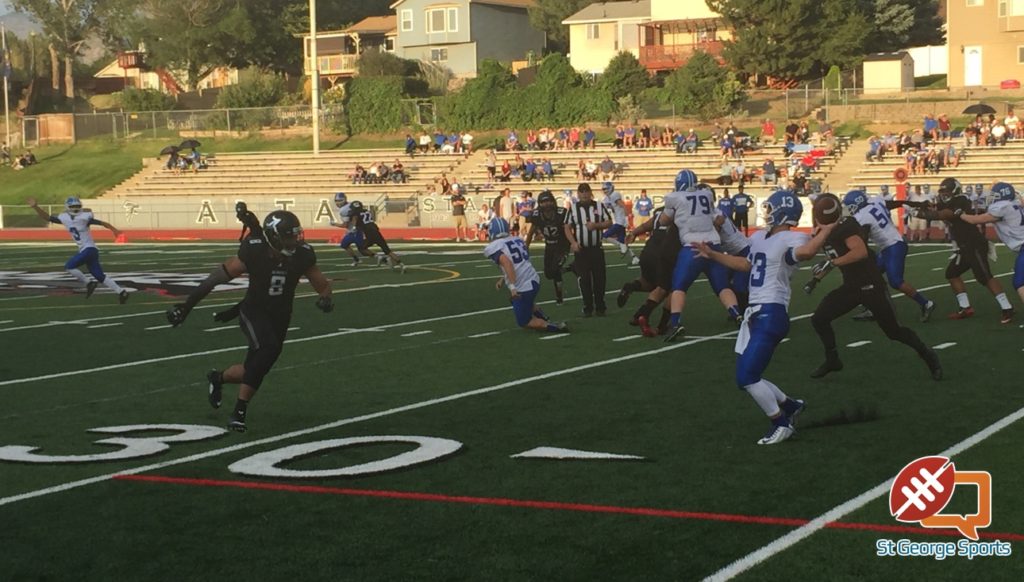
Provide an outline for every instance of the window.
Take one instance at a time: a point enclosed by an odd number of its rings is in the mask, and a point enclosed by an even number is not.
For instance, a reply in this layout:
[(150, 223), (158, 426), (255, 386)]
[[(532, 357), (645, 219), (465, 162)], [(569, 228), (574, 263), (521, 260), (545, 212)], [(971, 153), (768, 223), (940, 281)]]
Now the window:
[(431, 49), (431, 62), (448, 62), (448, 49), (443, 48), (441, 49)]
[(429, 9), (426, 11), (427, 21), (427, 33), (458, 32), (458, 8), (450, 7), (452, 8), (443, 8)]
[(1003, 17), (1007, 16), (1007, 0), (999, 0), (998, 7), (998, 16)]
[(1018, 55), (1018, 64), (1024, 64), (1024, 46), (1019, 46), (1017, 47)]
[(401, 10), (401, 31), (407, 32), (413, 30), (413, 10)]
[(392, 53), (395, 51), (395, 37), (387, 37), (385, 41), (384, 51)]
[(599, 39), (600, 35), (600, 31), (599, 24), (587, 24), (587, 39), (590, 40)]
[(983, 6), (984, 2), (984, 0), (966, 0), (966, 6), (971, 7)]

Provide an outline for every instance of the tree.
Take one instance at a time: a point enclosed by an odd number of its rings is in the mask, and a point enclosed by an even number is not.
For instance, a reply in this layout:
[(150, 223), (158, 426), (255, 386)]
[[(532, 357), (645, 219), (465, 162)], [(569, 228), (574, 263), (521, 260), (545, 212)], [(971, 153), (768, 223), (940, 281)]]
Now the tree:
[(685, 114), (695, 115), (705, 121), (727, 115), (735, 111), (747, 99), (742, 84), (736, 79), (734, 74), (718, 63), (713, 57), (702, 51), (697, 51), (684, 66), (677, 69), (666, 79), (665, 88), (669, 99)]
[(548, 46), (554, 51), (564, 51), (568, 46), (568, 38), (566, 28), (562, 21), (580, 10), (599, 0), (535, 0), (534, 5), (529, 8), (529, 14), (531, 25), (535, 28), (545, 32), (549, 41)]
[(637, 99), (647, 86), (650, 79), (649, 74), (632, 53), (623, 51), (619, 53), (610, 61), (600, 79), (600, 85), (610, 96), (614, 101), (618, 101), (622, 97), (629, 95)]
[(106, 23), (130, 10), (126, 0), (11, 0), (10, 4), (16, 11), (31, 14), (42, 27), (44, 36), (49, 47), (52, 61), (52, 81), (54, 90), (59, 91), (60, 61), (64, 66), (65, 95), (69, 100), (74, 98), (73, 64), (89, 35), (100, 35), (107, 28)]
[(725, 43), (723, 58), (737, 70), (751, 76), (761, 75), (781, 79), (808, 79), (822, 76), (831, 64), (846, 68), (857, 63), (865, 52), (872, 29), (870, 7), (863, 2), (851, 2), (847, 0), (706, 0), (709, 7), (721, 14), (729, 28), (735, 31), (735, 38)]
[(943, 22), (939, 15), (939, 0), (869, 0), (873, 14), (874, 33), (868, 46), (870, 52), (891, 52), (912, 47), (944, 44)]

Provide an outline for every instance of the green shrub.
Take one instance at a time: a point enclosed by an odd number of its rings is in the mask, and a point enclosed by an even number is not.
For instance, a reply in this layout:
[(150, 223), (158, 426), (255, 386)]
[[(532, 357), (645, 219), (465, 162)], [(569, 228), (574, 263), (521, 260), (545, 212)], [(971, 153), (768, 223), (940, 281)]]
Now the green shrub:
[(166, 111), (174, 108), (175, 104), (174, 98), (159, 91), (152, 89), (143, 89), (127, 88), (122, 92), (116, 94), (121, 108), (127, 111)]
[(257, 71), (239, 84), (225, 87), (218, 97), (217, 107), (231, 109), (267, 107), (277, 105), (286, 94), (286, 87), (284, 79), (280, 76), (266, 71)]

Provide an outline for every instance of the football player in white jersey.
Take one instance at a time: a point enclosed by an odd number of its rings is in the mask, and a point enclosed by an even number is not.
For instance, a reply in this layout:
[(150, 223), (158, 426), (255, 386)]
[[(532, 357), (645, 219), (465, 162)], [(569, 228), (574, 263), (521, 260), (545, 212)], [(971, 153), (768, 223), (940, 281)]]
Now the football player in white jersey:
[(639, 260), (625, 242), (628, 224), (625, 206), (621, 193), (616, 191), (612, 182), (604, 182), (602, 188), (605, 197), (602, 202), (612, 214), (613, 224), (603, 232), (602, 237), (605, 240), (617, 245), (622, 255), (626, 257), (630, 265), (639, 265)]
[(961, 213), (959, 218), (967, 223), (977, 225), (994, 224), (996, 232), (1002, 242), (1016, 255), (1013, 280), (1013, 285), (1024, 303), (1024, 208), (1013, 186), (1004, 182), (997, 182), (991, 189), (991, 203), (984, 214), (976, 215)]
[(490, 243), (485, 247), (484, 255), (493, 261), (502, 272), (502, 277), (496, 282), (496, 290), (504, 286), (510, 291), (510, 298), (517, 325), (522, 328), (555, 333), (562, 333), (570, 331), (565, 323), (551, 322), (535, 304), (540, 287), (540, 277), (530, 261), (528, 249), (524, 241), (519, 236), (511, 236), (508, 221), (499, 217), (492, 220), (489, 227)]
[[(339, 247), (349, 254), (353, 261), (351, 266), (355, 267), (360, 264), (359, 254), (369, 257), (375, 256), (367, 247), (363, 233), (356, 226), (353, 213), (346, 194), (338, 191), (335, 195), (335, 203), (339, 216), (339, 221), (335, 221), (332, 215), (330, 226), (346, 229), (346, 233), (339, 243)], [(383, 263), (384, 257), (383, 253), (378, 253), (377, 260), (378, 267)]]
[[(99, 252), (90, 231), (90, 226), (97, 225), (109, 229), (117, 238), (122, 234), (117, 228), (106, 222), (96, 219), (90, 209), (83, 209), (81, 200), (73, 195), (65, 200), (65, 211), (58, 215), (50, 215), (40, 208), (35, 198), (28, 198), (27, 202), (41, 218), (55, 224), (61, 224), (66, 228), (80, 250), (66, 262), (65, 267), (68, 273), (85, 285), (86, 298), (90, 297), (101, 282), (117, 295), (119, 303), (124, 304), (128, 298), (128, 292), (120, 287), (114, 280), (105, 274), (99, 261)], [(86, 265), (95, 280), (90, 282), (78, 267)]]
[(790, 324), (787, 310), (791, 295), (790, 279), (797, 269), (799, 262), (811, 259), (818, 253), (834, 225), (821, 226), (813, 238), (790, 229), (798, 225), (802, 212), (802, 203), (792, 191), (782, 190), (772, 194), (762, 205), (766, 229), (756, 232), (750, 239), (749, 254), (745, 257), (732, 256), (715, 249), (713, 245), (704, 242), (698, 243), (699, 255), (736, 271), (749, 272), (750, 305), (746, 310), (735, 350), (739, 356), (736, 365), (736, 384), (748, 393), (771, 420), (771, 428), (757, 443), (763, 445), (778, 444), (794, 434), (794, 418), (805, 408), (802, 400), (790, 398), (771, 382), (762, 377), (775, 350), (789, 332)]
[[(868, 237), (878, 250), (878, 267), (883, 271), (890, 286), (900, 291), (918, 304), (921, 312), (920, 322), (928, 322), (937, 305), (919, 292), (904, 279), (906, 257), (908, 252), (908, 246), (897, 229), (890, 215), (890, 209), (901, 205), (901, 201), (886, 201), (880, 198), (870, 198), (861, 190), (851, 190), (843, 198), (843, 204), (856, 221), (864, 228), (868, 229)], [(868, 321), (872, 319), (871, 311), (866, 310), (853, 318), (860, 321)]]
[(706, 188), (700, 188), (695, 173), (685, 168), (678, 173), (675, 180), (675, 191), (665, 197), (664, 212), (659, 221), (666, 225), (673, 223), (678, 227), (680, 240), (683, 246), (679, 252), (672, 278), (669, 330), (664, 341), (671, 342), (682, 337), (686, 330), (681, 323), (681, 313), (684, 307), (686, 292), (701, 273), (705, 274), (714, 292), (728, 311), (733, 320), (739, 322), (741, 317), (735, 294), (728, 286), (729, 272), (724, 266), (699, 255), (693, 245), (700, 243), (710, 243), (719, 251), (720, 236), (715, 227), (715, 218), (721, 216), (715, 206), (712, 192)]

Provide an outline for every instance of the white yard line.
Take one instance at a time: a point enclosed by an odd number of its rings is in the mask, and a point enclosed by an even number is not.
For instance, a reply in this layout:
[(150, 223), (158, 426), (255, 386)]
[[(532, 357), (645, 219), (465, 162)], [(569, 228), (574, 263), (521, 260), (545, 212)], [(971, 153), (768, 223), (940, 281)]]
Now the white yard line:
[(934, 351), (935, 350), (941, 350), (949, 348), (957, 345), (957, 343), (955, 342), (948, 342), (933, 346)]
[[(887, 494), (890, 490), (893, 479), (889, 479), (873, 488), (827, 511), (806, 524), (724, 567), (706, 578), (705, 582), (716, 582), (729, 580), (744, 573), (825, 528), (828, 523), (839, 520)], [(1024, 407), (990, 425), (982, 430), (939, 453), (938, 456), (953, 457), (966, 451), (1007, 427), (1024, 418)]]
[(38, 299), (48, 297), (48, 295), (38, 295), (34, 296), (22, 296), (16, 297), (0, 298), (0, 301), (13, 301), (34, 299)]
[(204, 329), (203, 332), (216, 332), (228, 330), (233, 330), (238, 328), (234, 325), (226, 325), (224, 326)]
[(423, 330), (421, 331), (411, 332), (399, 335), (402, 337), (412, 337), (430, 334), (434, 332), (431, 330)]
[(642, 335), (638, 334), (634, 334), (632, 335), (616, 338), (611, 341), (616, 342), (622, 342), (634, 340), (643, 337)]
[(860, 347), (873, 343), (869, 340), (861, 340), (863, 341), (858, 341), (847, 344), (847, 347), (851, 348), (855, 348)]
[(124, 325), (124, 322), (116, 322), (112, 323), (100, 324), (95, 325), (91, 325), (87, 326), (87, 329), (95, 329), (111, 327)]
[(0, 324), (4, 324), (13, 323), (14, 320), (2, 320), (1, 322), (0, 320)]
[(541, 337), (540, 340), (544, 341), (558, 339), (565, 337), (569, 337), (570, 334), (566, 333), (561, 333), (557, 334), (547, 335)]
[(467, 336), (469, 338), (480, 338), (492, 336), (501, 334), (501, 331), (493, 331), (491, 332), (487, 332), (475, 334)]
[(160, 325), (143, 328), (148, 331), (153, 330), (168, 329), (173, 327), (173, 326), (169, 324), (164, 324), (166, 325)]

